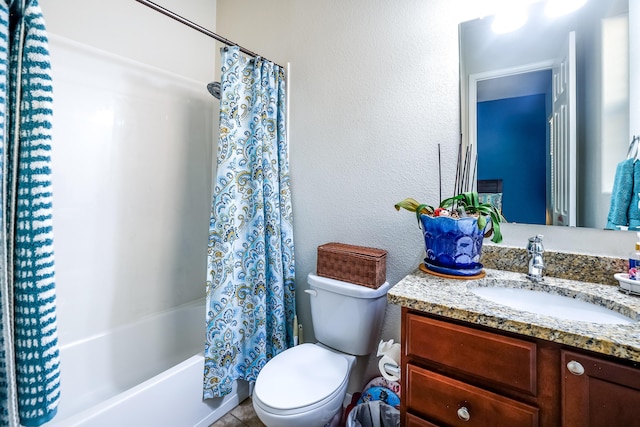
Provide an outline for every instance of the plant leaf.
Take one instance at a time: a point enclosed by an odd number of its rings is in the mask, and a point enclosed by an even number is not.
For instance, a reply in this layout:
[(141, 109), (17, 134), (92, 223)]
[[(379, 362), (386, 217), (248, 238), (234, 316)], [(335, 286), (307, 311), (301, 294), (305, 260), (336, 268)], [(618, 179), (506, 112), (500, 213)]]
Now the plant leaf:
[(444, 208), (448, 208), (452, 206), (456, 202), (462, 200), (464, 196), (461, 194), (456, 196), (455, 196), (442, 200), (440, 204), (440, 207)]
[(477, 225), (480, 230), (484, 230), (485, 226), (486, 228), (487, 221), (486, 217), (482, 215), (480, 215), (477, 220)]
[(421, 204), (413, 198), (407, 198), (399, 202), (394, 205), (398, 211), (402, 208), (407, 210), (411, 212), (415, 212), (419, 225), (420, 223), (420, 215), (423, 214), (431, 215), (434, 213), (434, 209), (432, 206), (425, 204)]
[(492, 222), (493, 234), (491, 241), (495, 243), (500, 243), (502, 240), (502, 234), (500, 230), (500, 222), (505, 219), (500, 212), (496, 209), (492, 209), (491, 214), (490, 212)]
[(395, 209), (399, 211), (402, 207), (403, 208), (414, 213), (420, 205), (421, 204), (414, 199), (412, 198), (407, 198), (395, 204)]
[(416, 216), (419, 223), (420, 223), (420, 217), (423, 213), (428, 214), (433, 214), (433, 209), (431, 206), (424, 204), (420, 204), (416, 210)]

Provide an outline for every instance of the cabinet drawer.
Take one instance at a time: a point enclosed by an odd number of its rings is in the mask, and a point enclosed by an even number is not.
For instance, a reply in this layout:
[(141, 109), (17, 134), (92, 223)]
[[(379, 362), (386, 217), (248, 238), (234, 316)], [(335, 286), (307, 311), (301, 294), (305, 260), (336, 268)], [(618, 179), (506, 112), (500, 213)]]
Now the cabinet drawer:
[(406, 336), (404, 350), (405, 356), (415, 356), (503, 385), (536, 396), (536, 344), (531, 342), (508, 337), (407, 313), (406, 318)]
[[(538, 409), (525, 404), (467, 384), (410, 364), (407, 368), (407, 410), (416, 414), (421, 414), (435, 423), (449, 426), (484, 427), (511, 427), (538, 426)], [(464, 414), (459, 414), (460, 408), (466, 408), (468, 415), (468, 420), (463, 420)]]
[(411, 414), (407, 414), (406, 420), (406, 427), (440, 427), (436, 425), (419, 418)]

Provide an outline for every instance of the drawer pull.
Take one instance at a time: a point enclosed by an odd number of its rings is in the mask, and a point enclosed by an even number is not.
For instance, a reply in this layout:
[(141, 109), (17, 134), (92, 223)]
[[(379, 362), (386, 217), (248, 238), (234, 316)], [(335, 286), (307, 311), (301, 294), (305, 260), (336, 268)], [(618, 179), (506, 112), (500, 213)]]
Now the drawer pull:
[(568, 362), (567, 365), (568, 370), (573, 374), (579, 376), (584, 374), (584, 367), (578, 362), (574, 360)]
[(457, 411), (458, 418), (465, 422), (470, 420), (470, 414), (467, 408), (463, 406), (464, 407), (460, 407)]

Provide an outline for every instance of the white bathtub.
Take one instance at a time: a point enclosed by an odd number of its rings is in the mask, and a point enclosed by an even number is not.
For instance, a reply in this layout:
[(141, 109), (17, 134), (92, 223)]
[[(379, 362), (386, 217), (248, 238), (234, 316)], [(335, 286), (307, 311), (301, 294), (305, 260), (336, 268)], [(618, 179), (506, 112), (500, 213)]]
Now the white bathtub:
[(250, 395), (247, 382), (239, 382), (234, 388), (234, 392), (224, 398), (202, 400), (202, 386), (204, 365), (203, 350), (205, 330), (205, 316), (204, 301), (198, 301), (144, 319), (140, 321), (88, 339), (61, 346), (61, 401), (57, 416), (46, 426), (57, 427), (147, 427), (207, 427)]

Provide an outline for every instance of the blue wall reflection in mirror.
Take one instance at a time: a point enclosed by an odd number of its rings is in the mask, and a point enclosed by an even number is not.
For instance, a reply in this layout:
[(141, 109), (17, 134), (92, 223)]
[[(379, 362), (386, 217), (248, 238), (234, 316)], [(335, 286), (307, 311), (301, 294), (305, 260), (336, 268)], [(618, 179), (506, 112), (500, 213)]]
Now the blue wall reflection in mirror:
[(546, 168), (546, 155), (549, 145), (548, 115), (550, 114), (550, 105), (545, 94), (532, 95), (478, 102), (477, 106), (478, 180), (502, 180), (502, 211), (508, 222), (535, 224), (546, 224), (547, 186), (549, 179)]

